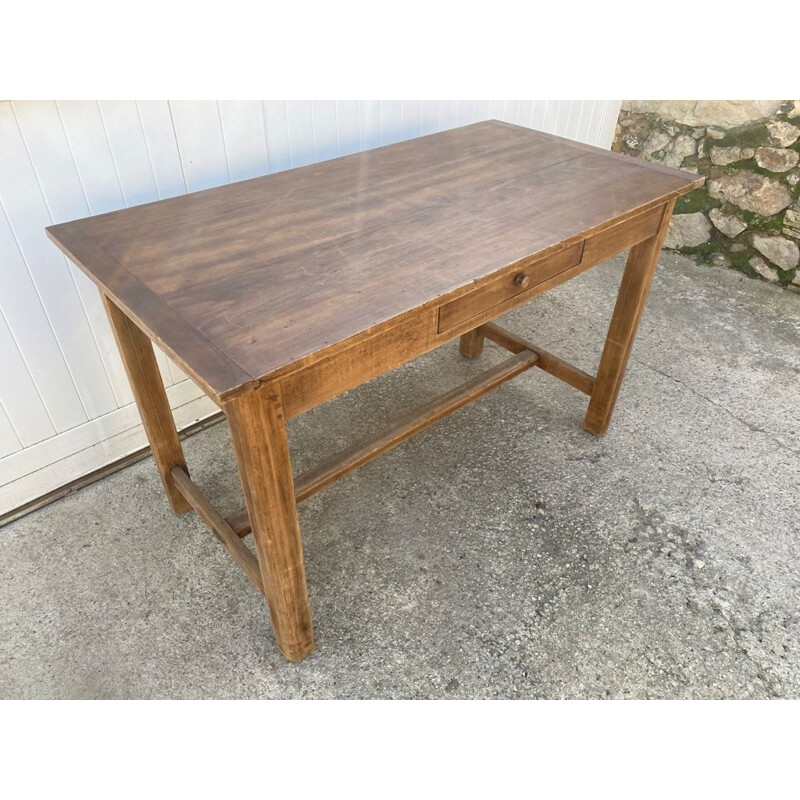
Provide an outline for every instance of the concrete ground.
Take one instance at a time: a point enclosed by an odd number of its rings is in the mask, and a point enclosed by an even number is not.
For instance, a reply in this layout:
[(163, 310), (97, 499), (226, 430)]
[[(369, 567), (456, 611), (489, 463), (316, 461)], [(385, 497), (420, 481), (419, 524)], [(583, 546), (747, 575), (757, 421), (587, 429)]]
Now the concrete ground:
[[(0, 533), (0, 697), (26, 698), (800, 698), (800, 296), (665, 252), (609, 433), (600, 440), (581, 430), (586, 398), (537, 369), (526, 373), (302, 504), (300, 512), (318, 651), (299, 665), (284, 661), (273, 644), (265, 602), (194, 514), (172, 517), (149, 459), (6, 526)], [(504, 356), (491, 344), (477, 364), (462, 360), (454, 343), (291, 422), (290, 435), (297, 470), (304, 469), (415, 403), (449, 387)], [(619, 258), (507, 315), (506, 325), (590, 371), (595, 369), (621, 272)], [(227, 513), (242, 504), (225, 426), (220, 423), (186, 441), (192, 474)]]

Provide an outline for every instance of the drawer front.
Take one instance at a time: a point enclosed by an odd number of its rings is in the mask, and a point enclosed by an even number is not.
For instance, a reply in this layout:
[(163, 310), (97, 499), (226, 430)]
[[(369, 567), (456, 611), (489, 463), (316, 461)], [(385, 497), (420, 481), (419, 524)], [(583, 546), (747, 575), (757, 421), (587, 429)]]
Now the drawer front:
[(584, 246), (584, 241), (569, 246), (555, 254), (535, 261), (484, 285), (440, 307), (438, 332), (444, 332), (484, 312), (532, 289), (563, 271), (575, 266), (581, 262)]

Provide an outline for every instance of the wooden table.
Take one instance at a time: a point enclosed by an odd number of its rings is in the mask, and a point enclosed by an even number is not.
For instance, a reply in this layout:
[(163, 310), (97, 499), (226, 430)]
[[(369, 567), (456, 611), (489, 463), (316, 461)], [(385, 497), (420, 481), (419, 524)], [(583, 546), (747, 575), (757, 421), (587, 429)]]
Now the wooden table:
[[(483, 393), (532, 367), (543, 369), (589, 396), (584, 428), (598, 436), (607, 430), (676, 197), (703, 183), (697, 176), (508, 124), (489, 121), (261, 178), (49, 227), (48, 235), (100, 288), (167, 496), (176, 514), (194, 507), (267, 600), (277, 645), (288, 660), (301, 660), (314, 650), (314, 642), (296, 504)], [(300, 475), (292, 475), (285, 421), (457, 337), (463, 357), (477, 358), (487, 338), (511, 352), (509, 359), (396, 421), (389, 429)], [(493, 318), (628, 248), (629, 255), (598, 371), (595, 377), (490, 322)], [(155, 342), (202, 387), (228, 418), (247, 508), (224, 519), (191, 480), (150, 343)], [(256, 555), (242, 541), (252, 530)]]

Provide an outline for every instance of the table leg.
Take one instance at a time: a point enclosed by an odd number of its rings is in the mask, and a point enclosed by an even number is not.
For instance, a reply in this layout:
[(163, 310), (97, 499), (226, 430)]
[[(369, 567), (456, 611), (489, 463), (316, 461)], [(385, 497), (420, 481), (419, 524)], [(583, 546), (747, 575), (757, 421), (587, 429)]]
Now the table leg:
[(478, 328), (461, 335), (459, 343), (459, 349), (462, 356), (469, 359), (473, 359), (479, 356), (483, 350), (484, 342), (484, 336), (478, 332)]
[(596, 435), (603, 435), (609, 426), (619, 391), (656, 267), (665, 235), (672, 215), (674, 200), (666, 205), (658, 232), (653, 236), (630, 249), (620, 288), (586, 415), (584, 426), (586, 430)]
[(268, 384), (256, 390), (232, 399), (225, 408), (230, 427), (265, 592), (269, 606), (276, 643), (286, 658), (292, 661), (300, 661), (314, 651), (314, 641), (288, 443), (282, 402), (278, 388)]
[(189, 474), (173, 417), (150, 339), (109, 298), (102, 296), (108, 316), (158, 470), (172, 509), (176, 514), (186, 511), (191, 507), (176, 486), (170, 472), (173, 467), (180, 466)]

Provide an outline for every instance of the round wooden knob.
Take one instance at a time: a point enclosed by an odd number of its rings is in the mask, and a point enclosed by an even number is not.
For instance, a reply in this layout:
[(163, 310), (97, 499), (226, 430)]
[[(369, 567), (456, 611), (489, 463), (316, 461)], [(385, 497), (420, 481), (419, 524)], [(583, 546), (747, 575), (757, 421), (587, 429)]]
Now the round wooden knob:
[(519, 272), (515, 277), (514, 282), (518, 287), (524, 288), (528, 286), (530, 282), (530, 277), (523, 272)]

